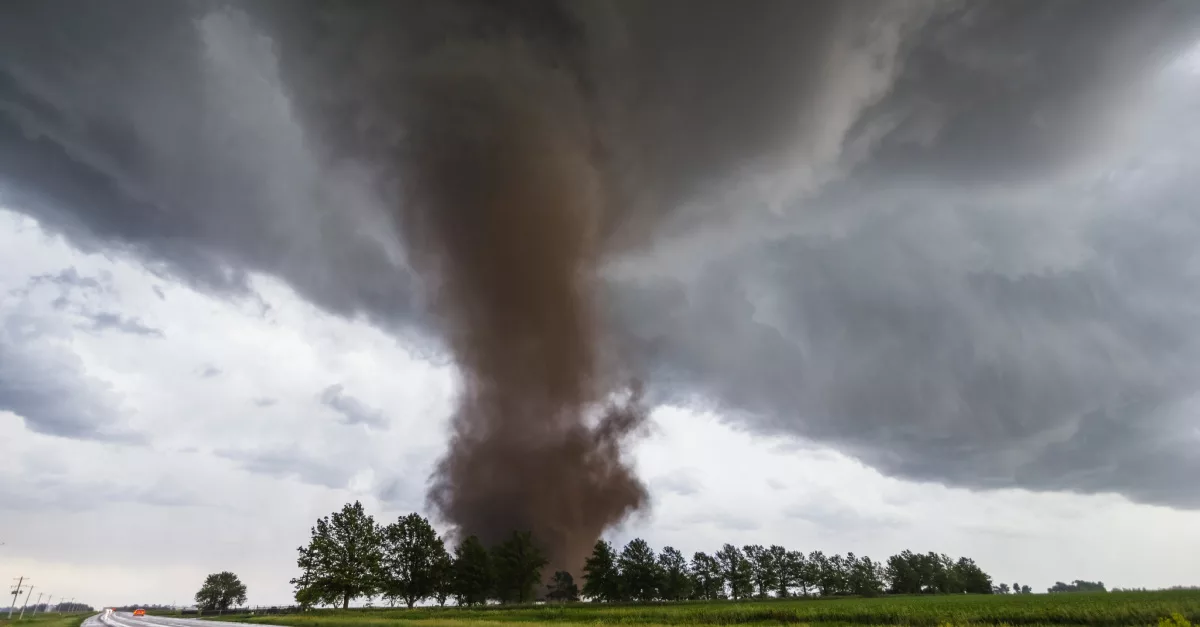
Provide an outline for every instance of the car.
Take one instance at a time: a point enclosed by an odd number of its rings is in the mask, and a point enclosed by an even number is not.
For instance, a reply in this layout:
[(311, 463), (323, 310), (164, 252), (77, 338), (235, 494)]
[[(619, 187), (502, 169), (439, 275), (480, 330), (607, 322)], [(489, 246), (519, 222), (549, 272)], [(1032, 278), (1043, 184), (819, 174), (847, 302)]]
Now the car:
[(134, 616), (145, 616), (146, 612), (144, 609), (135, 609), (133, 613)]

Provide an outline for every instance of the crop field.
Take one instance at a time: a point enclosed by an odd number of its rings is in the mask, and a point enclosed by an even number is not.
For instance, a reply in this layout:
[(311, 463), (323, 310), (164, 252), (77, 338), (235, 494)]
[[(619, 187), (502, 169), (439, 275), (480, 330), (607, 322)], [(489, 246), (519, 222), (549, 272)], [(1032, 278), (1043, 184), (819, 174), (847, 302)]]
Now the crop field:
[(1094, 593), (1019, 595), (982, 595), (785, 600), (738, 602), (694, 602), (640, 605), (604, 605), (587, 603), (475, 608), (438, 608), (339, 610), (317, 610), (302, 614), (266, 616), (230, 616), (223, 619), (295, 627), (508, 627), (552, 623), (567, 626), (628, 625), (758, 625), (785, 624), (844, 625), (1156, 625), (1175, 616), (1172, 626), (1185, 624), (1178, 619), (1200, 625), (1200, 591), (1171, 591), (1165, 592)]

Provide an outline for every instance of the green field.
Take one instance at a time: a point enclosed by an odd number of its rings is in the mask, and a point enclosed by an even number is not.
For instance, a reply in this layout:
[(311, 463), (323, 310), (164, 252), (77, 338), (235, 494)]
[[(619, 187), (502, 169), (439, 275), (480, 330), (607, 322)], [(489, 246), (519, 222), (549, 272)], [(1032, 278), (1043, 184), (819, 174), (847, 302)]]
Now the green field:
[(52, 613), (41, 613), (34, 615), (27, 613), (24, 619), (18, 620), (20, 609), (18, 608), (11, 621), (7, 620), (7, 607), (4, 612), (0, 614), (0, 627), (78, 627), (88, 617), (95, 613), (66, 613), (62, 614)]
[(564, 627), (591, 625), (754, 625), (783, 624), (858, 625), (1157, 625), (1160, 620), (1177, 613), (1193, 623), (1200, 624), (1200, 591), (1153, 592), (899, 597), (868, 599), (849, 598), (826, 600), (777, 600), (742, 602), (696, 602), (642, 605), (569, 604), (466, 609), (440, 608), (348, 610), (317, 610), (305, 614), (265, 616), (231, 616), (223, 619), (297, 627), (511, 627), (556, 622)]

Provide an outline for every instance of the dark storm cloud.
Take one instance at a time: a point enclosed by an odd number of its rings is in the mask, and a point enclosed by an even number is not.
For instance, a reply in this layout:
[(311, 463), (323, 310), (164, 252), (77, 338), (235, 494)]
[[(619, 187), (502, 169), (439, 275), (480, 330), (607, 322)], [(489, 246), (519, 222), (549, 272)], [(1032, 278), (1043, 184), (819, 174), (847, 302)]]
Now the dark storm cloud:
[(360, 424), (372, 428), (387, 428), (387, 420), (379, 410), (371, 408), (353, 396), (345, 393), (343, 386), (339, 384), (333, 384), (324, 389), (319, 397), (320, 402), (341, 415), (343, 424), (352, 425)]
[(151, 327), (136, 317), (128, 316), (113, 312), (97, 312), (99, 313), (84, 314), (89, 321), (88, 329), (95, 331), (103, 331), (112, 330), (130, 334), (154, 337), (163, 337), (163, 332), (159, 329)]
[[(900, 3), (751, 2), (411, 3), (366, 4), (383, 12), (321, 23), (304, 3), (250, 3), (268, 36), (237, 13), (207, 13), (201, 4), (126, 1), (83, 4), (45, 0), (0, 5), (0, 201), (89, 248), (116, 248), (139, 256), (161, 272), (209, 289), (242, 294), (253, 271), (276, 275), (331, 312), (365, 314), (394, 328), (432, 328), (382, 198), (399, 196), (404, 180), (381, 155), (409, 130), (390, 116), (413, 105), (388, 60), (417, 58), (442, 41), (467, 43), (439, 58), (484, 75), (523, 55), (554, 70), (563, 108), (549, 115), (586, 139), (599, 193), (595, 248), (609, 261), (737, 219), (712, 250), (655, 262), (647, 279), (611, 278), (597, 298), (620, 361), (646, 378), (649, 399), (718, 405), (743, 425), (827, 442), (888, 473), (960, 485), (1121, 493), (1136, 500), (1198, 508), (1196, 426), (1189, 404), (1197, 389), (1192, 247), (1200, 233), (1193, 218), (1196, 140), (1180, 121), (1157, 135), (1145, 154), (1171, 154), (1174, 162), (1124, 163), (1136, 172), (1097, 184), (1059, 185), (1054, 181), (1123, 147), (1166, 58), (1195, 40), (1200, 5), (1188, 0)], [(756, 184), (778, 180), (801, 195), (778, 214), (757, 214)], [(474, 66), (471, 36), (513, 41), (513, 47)], [(328, 47), (306, 46), (305, 26), (330, 34)], [(1169, 117), (1190, 120), (1199, 109), (1189, 104)]]

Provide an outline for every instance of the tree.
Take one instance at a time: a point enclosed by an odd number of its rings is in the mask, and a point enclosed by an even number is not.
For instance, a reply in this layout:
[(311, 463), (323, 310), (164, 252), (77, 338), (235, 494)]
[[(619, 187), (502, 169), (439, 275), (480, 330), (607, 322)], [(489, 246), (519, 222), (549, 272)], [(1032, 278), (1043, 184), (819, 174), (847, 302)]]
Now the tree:
[(592, 555), (587, 558), (583, 570), (585, 582), (583, 589), (583, 595), (593, 600), (610, 602), (620, 600), (621, 590), (621, 579), (616, 562), (616, 556), (612, 546), (609, 542), (601, 539), (596, 542)]
[(312, 529), (309, 546), (299, 548), (298, 565), (302, 571), (302, 576), (290, 581), (296, 588), (297, 602), (315, 604), (332, 604), (340, 601), (343, 608), (348, 608), (350, 601), (356, 598), (373, 594), (377, 591), (381, 567), (381, 533), (372, 516), (366, 514), (360, 502), (344, 505), (342, 510), (320, 519)]
[[(1008, 583), (1001, 583), (993, 589), (993, 593), (998, 594), (1009, 594), (1010, 590)], [(1019, 589), (1017, 591), (1019, 594)]]
[(399, 519), (383, 529), (382, 590), (386, 598), (403, 600), (410, 609), (418, 602), (435, 594), (436, 577), (435, 566), (445, 553), (444, 544), (428, 521), (418, 514), (412, 513)]
[(992, 579), (969, 558), (963, 557), (954, 563), (952, 580), (956, 588), (948, 591), (958, 593), (992, 594)]
[(453, 576), (454, 594), (459, 605), (466, 606), (484, 604), (493, 592), (495, 578), (490, 554), (477, 537), (473, 535), (468, 537), (456, 547), (453, 563)]
[[(840, 577), (838, 570), (838, 565), (821, 551), (813, 551), (809, 556), (809, 562), (812, 566), (815, 586), (819, 589), (821, 596), (831, 596), (838, 593), (840, 585), (839, 581)], [(840, 563), (840, 556), (835, 556)]]
[(725, 598), (724, 589), (724, 578), (719, 561), (703, 552), (696, 552), (692, 559), (691, 567), (693, 582), (693, 596), (698, 599), (713, 600)]
[(1025, 585), (1021, 587), (1021, 594), (1031, 594), (1032, 592), (1030, 586), (1026, 585)]
[(1058, 582), (1052, 587), (1047, 590), (1051, 593), (1076, 592), (1105, 592), (1106, 588), (1102, 582), (1093, 582), (1082, 580), (1075, 580), (1070, 584), (1066, 584), (1062, 582)]
[(548, 561), (534, 543), (530, 532), (514, 532), (509, 539), (494, 548), (492, 554), (496, 585), (495, 590), (497, 597), (502, 603), (513, 602), (525, 603), (534, 601), (535, 591), (541, 581), (541, 571)]
[(665, 546), (659, 556), (658, 566), (661, 579), (660, 584), (660, 595), (662, 599), (676, 601), (689, 598), (692, 592), (692, 580), (686, 559), (681, 552), (671, 546)]
[[(779, 573), (774, 553), (760, 545), (748, 545), (743, 548), (746, 557), (750, 563), (753, 585), (759, 598), (766, 598), (778, 587)], [(782, 547), (778, 547), (780, 551), (783, 551)]]
[(439, 538), (439, 544), (440, 549), (435, 556), (433, 569), (434, 583), (433, 596), (439, 606), (444, 606), (448, 597), (454, 594), (455, 588), (455, 576), (454, 561), (446, 550), (444, 541)]
[(875, 562), (868, 557), (864, 556), (855, 560), (850, 553), (846, 558), (849, 566), (848, 585), (848, 592), (854, 595), (866, 597), (876, 596), (883, 593), (885, 585), (883, 579), (883, 569), (882, 564)]
[(728, 584), (730, 597), (736, 600), (744, 598), (752, 594), (753, 589), (752, 578), (752, 567), (740, 549), (731, 544), (725, 544), (721, 550), (716, 555), (716, 559), (719, 563), (723, 579)]
[(233, 572), (225, 571), (208, 575), (199, 591), (195, 594), (195, 601), (198, 608), (204, 611), (219, 610), (228, 610), (231, 606), (245, 604), (247, 588)]
[(547, 598), (554, 601), (564, 602), (579, 601), (579, 590), (570, 573), (565, 571), (556, 571), (548, 587)]
[(621, 554), (618, 561), (623, 587), (623, 596), (636, 601), (649, 601), (657, 598), (660, 580), (659, 570), (656, 557), (652, 548), (642, 538), (635, 538), (626, 545)]
[(786, 551), (780, 569), (780, 579), (781, 587), (780, 592), (786, 594), (791, 588), (799, 588), (801, 595), (809, 596), (809, 587), (813, 584), (809, 577), (807, 561), (804, 554), (799, 551)]

